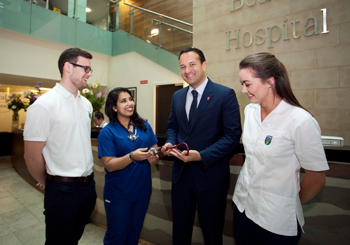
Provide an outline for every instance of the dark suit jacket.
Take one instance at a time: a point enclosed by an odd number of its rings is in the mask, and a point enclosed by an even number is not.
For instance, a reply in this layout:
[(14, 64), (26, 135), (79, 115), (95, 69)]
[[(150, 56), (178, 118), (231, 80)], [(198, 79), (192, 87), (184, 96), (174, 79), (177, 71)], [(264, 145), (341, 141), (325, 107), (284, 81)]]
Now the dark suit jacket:
[[(175, 92), (172, 98), (171, 110), (167, 130), (167, 138), (166, 142), (172, 143), (174, 145), (182, 142), (186, 142), (191, 150), (196, 150), (201, 154), (202, 162), (191, 162), (191, 168), (193, 177), (196, 188), (200, 191), (204, 191), (215, 190), (228, 187), (230, 179), (229, 162), (230, 154), (239, 143), (241, 134), (241, 125), (239, 107), (236, 97), (235, 92), (231, 89), (222, 85), (214, 83), (209, 79), (196, 112), (192, 128), (190, 128), (185, 109), (186, 95), (189, 88), (187, 87)], [(185, 166), (184, 162), (176, 158), (173, 165), (172, 180), (174, 184), (178, 181)], [(181, 151), (186, 148), (180, 148)]]

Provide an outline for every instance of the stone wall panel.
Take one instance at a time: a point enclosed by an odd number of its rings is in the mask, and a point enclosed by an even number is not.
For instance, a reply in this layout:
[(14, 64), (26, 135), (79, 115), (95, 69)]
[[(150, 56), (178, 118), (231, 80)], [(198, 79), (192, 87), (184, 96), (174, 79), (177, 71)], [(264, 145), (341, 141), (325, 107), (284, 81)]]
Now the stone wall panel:
[(323, 8), (328, 5), (337, 4), (338, 2), (338, 0), (318, 0), (314, 1), (296, 0), (292, 0), (291, 3), (291, 13), (296, 13), (301, 11), (308, 10), (316, 8)]
[(301, 105), (307, 109), (310, 109), (314, 108), (314, 100), (313, 91), (311, 90), (295, 90), (294, 93), (295, 96)]
[(345, 66), (350, 65), (350, 45), (338, 45), (340, 46), (331, 47), (316, 49), (314, 51), (314, 55), (315, 67), (320, 68), (338, 66)]
[(350, 23), (345, 23), (340, 25), (340, 44), (349, 44), (350, 42)]
[(293, 89), (305, 89), (326, 88), (338, 88), (340, 79), (339, 76), (339, 67), (332, 67), (334, 68), (302, 70), (290, 72), (290, 78), (291, 84)]
[(325, 130), (340, 130), (340, 118), (341, 110), (337, 109), (327, 109), (325, 110), (310, 110), (310, 111), (315, 119), (316, 119), (321, 128)]
[(340, 87), (350, 87), (350, 66), (344, 66), (346, 67), (341, 67), (340, 70)]
[[(312, 69), (313, 67), (313, 55), (312, 50), (304, 50), (306, 51), (293, 52), (281, 54), (277, 54), (277, 58), (281, 60), (289, 71), (297, 70), (301, 70)], [(272, 49), (270, 52), (273, 51)]]
[(193, 23), (195, 24), (206, 20), (206, 11), (205, 7), (200, 7), (202, 8), (197, 8), (193, 10)]
[(315, 108), (318, 109), (350, 109), (350, 88), (339, 88), (337, 89), (316, 89), (315, 92)]

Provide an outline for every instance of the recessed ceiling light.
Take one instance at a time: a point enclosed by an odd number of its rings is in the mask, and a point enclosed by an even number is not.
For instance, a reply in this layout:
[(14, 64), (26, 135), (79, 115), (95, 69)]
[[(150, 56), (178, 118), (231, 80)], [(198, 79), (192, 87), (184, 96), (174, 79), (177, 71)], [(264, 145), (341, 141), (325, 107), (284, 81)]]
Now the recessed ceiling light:
[(87, 7), (85, 10), (87, 13), (91, 12), (91, 9)]

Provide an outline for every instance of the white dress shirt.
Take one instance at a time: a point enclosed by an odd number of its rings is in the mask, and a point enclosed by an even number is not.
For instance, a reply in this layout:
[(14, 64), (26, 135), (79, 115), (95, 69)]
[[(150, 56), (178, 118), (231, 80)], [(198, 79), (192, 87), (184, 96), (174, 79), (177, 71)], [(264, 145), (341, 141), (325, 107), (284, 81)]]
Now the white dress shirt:
[[(185, 108), (188, 121), (189, 119), (189, 113), (193, 99), (192, 90), (194, 90), (190, 85), (186, 96), (186, 101)], [(204, 92), (206, 86), (208, 82), (208, 78), (206, 77), (203, 83), (195, 89), (198, 93), (197, 98), (197, 108), (199, 104), (202, 96)]]
[(103, 128), (109, 124), (105, 121), (104, 121), (101, 123), (102, 124), (98, 126), (101, 128)]

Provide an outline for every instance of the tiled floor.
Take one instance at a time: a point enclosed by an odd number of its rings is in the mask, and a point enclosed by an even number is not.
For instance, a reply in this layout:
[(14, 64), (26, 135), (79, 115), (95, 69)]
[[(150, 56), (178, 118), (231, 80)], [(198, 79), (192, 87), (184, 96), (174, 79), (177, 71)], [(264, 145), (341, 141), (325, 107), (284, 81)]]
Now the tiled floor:
[[(43, 211), (43, 193), (28, 183), (19, 176), (12, 166), (11, 159), (12, 158), (0, 157), (0, 245), (33, 245), (44, 244), (45, 240), (45, 225)], [(92, 224), (88, 224), (85, 229), (83, 236), (78, 245), (86, 245), (103, 244), (103, 238), (105, 233), (105, 229)], [(138, 243), (142, 245), (147, 243)]]

